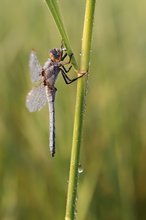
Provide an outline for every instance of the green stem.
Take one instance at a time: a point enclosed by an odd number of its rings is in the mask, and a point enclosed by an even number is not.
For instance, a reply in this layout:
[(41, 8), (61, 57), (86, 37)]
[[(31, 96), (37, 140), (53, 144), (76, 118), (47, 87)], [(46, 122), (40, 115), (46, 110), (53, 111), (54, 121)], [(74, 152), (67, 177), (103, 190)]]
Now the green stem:
[[(80, 154), (80, 149), (82, 133), (83, 123), (83, 116), (85, 99), (86, 83), (86, 79), (82, 78), (78, 80), (77, 88), (76, 101), (75, 113), (74, 124), (73, 136), (72, 147), (71, 157), (70, 168), (69, 178), (68, 189), (67, 197), (66, 212), (65, 220), (73, 220), (75, 216), (76, 208), (77, 187), (78, 177), (78, 170)], [(95, 4), (96, 0), (86, 0), (86, 8), (85, 13), (84, 24), (82, 42), (81, 54), (80, 69), (80, 73), (88, 71), (89, 65), (90, 53), (91, 43), (93, 24), (94, 14)]]
[[(68, 37), (64, 26), (62, 17), (59, 9), (58, 2), (57, 0), (45, 0), (46, 3), (51, 12), (52, 15), (57, 26), (64, 43), (66, 50), (67, 48), (68, 55), (71, 55), (73, 53), (72, 50), (69, 40), (69, 38)], [(77, 63), (74, 56), (73, 55), (71, 62), (75, 70), (76, 72), (78, 68)]]

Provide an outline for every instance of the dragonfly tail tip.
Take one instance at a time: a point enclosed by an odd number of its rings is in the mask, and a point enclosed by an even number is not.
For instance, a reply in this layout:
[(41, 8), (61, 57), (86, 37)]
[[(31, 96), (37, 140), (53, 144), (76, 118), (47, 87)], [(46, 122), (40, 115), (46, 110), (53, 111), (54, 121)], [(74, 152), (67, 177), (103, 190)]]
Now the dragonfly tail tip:
[(52, 151), (51, 154), (52, 157), (56, 156), (55, 155), (55, 151)]

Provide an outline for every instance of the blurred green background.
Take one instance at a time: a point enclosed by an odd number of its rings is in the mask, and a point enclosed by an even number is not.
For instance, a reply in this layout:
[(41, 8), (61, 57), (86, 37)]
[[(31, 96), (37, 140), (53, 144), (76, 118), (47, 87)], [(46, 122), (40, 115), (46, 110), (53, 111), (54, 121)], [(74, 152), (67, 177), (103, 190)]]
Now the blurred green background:
[[(84, 132), (81, 151), (81, 163), (84, 171), (79, 178), (79, 188), (77, 202), (77, 220), (146, 220), (146, 214), (146, 125), (146, 5), (145, 1), (127, 0), (112, 0), (110, 1), (97, 1), (92, 45), (88, 91), (84, 124)], [(60, 46), (61, 39), (52, 17), (49, 12), (43, 0), (17, 0), (11, 1), (1, 1), (0, 12), (0, 120), (0, 220), (59, 220), (64, 219), (68, 176), (73, 124), (76, 89), (76, 83), (67, 86), (60, 75), (56, 84), (58, 90), (56, 98), (56, 140), (57, 150), (55, 158), (51, 158), (48, 146), (48, 111), (47, 106), (42, 110), (33, 114), (28, 112), (25, 106), (26, 93), (31, 89), (31, 85), (28, 67), (28, 59), (31, 48), (36, 48), (41, 63), (43, 64), (47, 58), (49, 49)], [(60, 5), (65, 24), (75, 56), (79, 60), (85, 1), (75, 1), (60, 0)], [(74, 76), (73, 70), (69, 75)]]

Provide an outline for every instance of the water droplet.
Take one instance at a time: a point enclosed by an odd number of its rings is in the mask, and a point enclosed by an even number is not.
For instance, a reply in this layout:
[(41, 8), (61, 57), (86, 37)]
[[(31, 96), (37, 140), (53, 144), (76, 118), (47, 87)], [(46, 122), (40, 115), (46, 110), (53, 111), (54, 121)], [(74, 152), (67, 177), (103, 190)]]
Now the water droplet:
[(80, 163), (78, 167), (78, 172), (79, 174), (83, 173), (84, 170), (83, 169), (82, 165)]
[(80, 52), (79, 56), (80, 55), (81, 56), (85, 56), (84, 52)]
[(77, 218), (77, 209), (75, 209), (74, 216), (74, 220), (78, 219)]
[(64, 51), (66, 51), (66, 48), (64, 47), (61, 49)]

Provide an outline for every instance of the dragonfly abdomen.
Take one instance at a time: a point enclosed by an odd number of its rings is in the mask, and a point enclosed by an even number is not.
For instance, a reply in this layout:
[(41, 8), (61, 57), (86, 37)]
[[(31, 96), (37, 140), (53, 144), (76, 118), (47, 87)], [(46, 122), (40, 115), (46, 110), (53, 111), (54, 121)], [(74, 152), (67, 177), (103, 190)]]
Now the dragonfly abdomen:
[(48, 102), (49, 110), (49, 129), (50, 135), (49, 142), (50, 150), (52, 157), (55, 155), (55, 105), (54, 107), (55, 97), (56, 90), (55, 86), (53, 89), (50, 89), (47, 85), (46, 87), (46, 94)]

